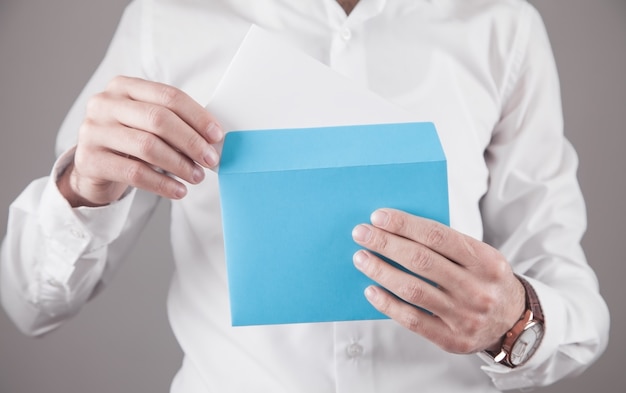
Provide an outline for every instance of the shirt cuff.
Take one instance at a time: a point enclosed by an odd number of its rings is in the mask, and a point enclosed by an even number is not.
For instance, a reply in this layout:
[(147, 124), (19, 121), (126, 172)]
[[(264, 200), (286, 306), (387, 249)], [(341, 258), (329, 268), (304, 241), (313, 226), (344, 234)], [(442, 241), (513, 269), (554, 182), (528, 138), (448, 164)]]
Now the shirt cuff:
[(63, 283), (68, 281), (75, 267), (75, 263), (81, 256), (89, 254), (108, 245), (119, 236), (127, 220), (132, 202), (136, 191), (130, 188), (121, 199), (105, 206), (99, 207), (81, 207), (73, 208), (60, 192), (57, 186), (57, 179), (73, 160), (75, 147), (66, 152), (57, 159), (42, 195), (38, 211), (39, 220), (47, 245), (47, 251), (57, 259), (57, 263), (47, 265), (49, 269), (46, 273), (56, 281)]
[(539, 382), (545, 379), (545, 375), (549, 372), (551, 362), (549, 361), (554, 355), (558, 349), (562, 334), (565, 328), (564, 324), (566, 320), (565, 309), (558, 295), (548, 286), (532, 278), (524, 277), (532, 286), (538, 296), (544, 317), (544, 335), (538, 349), (528, 361), (519, 367), (511, 368), (494, 362), (492, 358), (483, 353), (477, 354), (487, 364), (480, 368), (489, 376), (496, 387), (501, 390), (520, 389), (529, 388), (529, 390)]

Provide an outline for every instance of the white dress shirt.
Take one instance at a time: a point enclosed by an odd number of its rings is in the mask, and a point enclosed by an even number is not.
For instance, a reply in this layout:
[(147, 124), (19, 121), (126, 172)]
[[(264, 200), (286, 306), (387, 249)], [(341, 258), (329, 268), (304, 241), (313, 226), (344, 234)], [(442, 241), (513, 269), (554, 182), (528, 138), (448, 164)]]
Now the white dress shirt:
[(176, 267), (167, 302), (172, 329), (186, 356), (172, 384), (172, 393), (225, 392), (487, 392), (548, 384), (567, 375), (579, 373), (598, 357), (607, 345), (609, 316), (595, 277), (579, 245), (586, 226), (585, 207), (576, 179), (577, 157), (564, 137), (558, 79), (546, 32), (537, 11), (523, 0), (362, 0), (348, 17), (335, 0), (143, 0), (130, 3), (104, 59), (66, 119), (58, 136), (58, 160), (51, 176), (34, 181), (11, 205), (7, 235), (2, 249), (1, 284), (3, 305), (21, 331), (38, 335), (55, 328), (78, 311), (85, 302), (108, 283), (152, 213), (159, 197), (132, 189), (121, 200), (103, 208), (71, 208), (55, 186), (55, 178), (70, 160), (87, 98), (103, 89), (112, 76), (123, 74), (159, 81), (181, 88), (203, 105), (207, 102), (252, 22), (280, 35), (325, 64), (426, 121), (435, 122), (448, 160), (451, 227), (496, 246), (508, 259), (517, 273), (526, 277), (538, 293), (546, 320), (546, 335), (534, 356), (525, 365), (511, 370), (480, 355), (451, 355), (390, 320), (246, 327), (231, 327), (216, 175), (208, 170), (204, 183), (190, 187), (186, 198), (172, 203), (171, 238)]

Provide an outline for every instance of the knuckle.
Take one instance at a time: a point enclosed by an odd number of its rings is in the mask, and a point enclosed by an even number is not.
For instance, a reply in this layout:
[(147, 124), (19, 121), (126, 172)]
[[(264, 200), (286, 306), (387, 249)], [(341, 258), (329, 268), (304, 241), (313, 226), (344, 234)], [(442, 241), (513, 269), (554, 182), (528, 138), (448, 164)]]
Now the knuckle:
[(156, 130), (162, 129), (168, 118), (168, 114), (169, 114), (167, 109), (163, 107), (155, 105), (151, 105), (146, 113), (148, 120), (149, 124)]
[(194, 165), (191, 161), (184, 156), (185, 155), (180, 154), (175, 165), (176, 171), (182, 173), (186, 174), (186, 178), (190, 179), (193, 177)]
[(183, 154), (178, 154), (177, 159), (175, 164), (175, 168), (179, 170), (185, 170), (189, 172), (191, 172), (193, 168), (192, 164), (188, 161)]
[(407, 224), (405, 215), (393, 210), (392, 211), (388, 213), (390, 218), (389, 217), (389, 221), (388, 228), (393, 231), (400, 231), (405, 228)]
[(484, 317), (496, 311), (500, 302), (498, 292), (497, 290), (492, 289), (492, 286), (486, 286), (475, 283), (466, 283), (466, 288), (465, 288), (467, 296), (463, 299), (459, 299), (459, 310), (463, 310), (468, 314), (464, 317), (469, 320)]
[(477, 297), (477, 303), (479, 308), (478, 311), (479, 315), (488, 314), (492, 312), (496, 308), (498, 303), (498, 299), (489, 293), (483, 293)]
[(215, 119), (211, 116), (209, 112), (205, 110), (198, 112), (197, 116), (192, 123), (197, 127), (198, 130), (209, 130), (213, 126), (219, 126)]
[(159, 98), (161, 104), (166, 107), (171, 108), (175, 106), (179, 101), (181, 97), (182, 93), (181, 91), (171, 86), (164, 85), (160, 87)]
[(484, 334), (484, 332), (488, 331), (491, 325), (486, 315), (480, 313), (476, 313), (471, 316), (467, 316), (462, 320), (462, 324), (459, 329), (458, 336), (463, 338), (464, 343), (468, 347), (463, 351), (470, 351), (476, 346), (478, 341)]
[(414, 272), (428, 272), (432, 270), (434, 262), (432, 256), (429, 252), (422, 248), (418, 248), (411, 253), (409, 261), (410, 270)]
[(389, 240), (387, 235), (383, 233), (379, 233), (378, 231), (374, 230), (372, 236), (371, 242), (372, 246), (374, 249), (379, 251), (384, 254), (388, 249), (389, 247)]
[(496, 282), (500, 282), (506, 279), (511, 273), (511, 266), (507, 260), (498, 252), (495, 250), (493, 250), (490, 260), (494, 261), (493, 262), (493, 268), (489, 269), (488, 276), (492, 281)]
[(427, 229), (426, 234), (426, 242), (430, 247), (437, 248), (444, 244), (446, 239), (446, 232), (442, 226), (436, 223), (431, 223)]
[(151, 134), (147, 133), (142, 133), (137, 136), (137, 147), (140, 157), (146, 158), (150, 158), (154, 155), (154, 151), (158, 142), (156, 137)]
[(201, 137), (197, 133), (193, 132), (191, 132), (187, 138), (185, 142), (185, 151), (190, 152), (198, 151), (198, 155), (200, 155), (199, 151), (200, 151), (199, 145), (202, 143)]
[(86, 152), (81, 148), (77, 148), (76, 152), (74, 156), (74, 167), (78, 169), (79, 167), (81, 173), (85, 175), (90, 175), (93, 171), (93, 160), (89, 158), (93, 155)]
[(376, 308), (381, 312), (388, 315), (392, 309), (392, 305), (391, 300), (388, 296), (380, 296), (376, 304)]
[(369, 276), (377, 281), (383, 279), (385, 274), (385, 267), (383, 264), (378, 261), (372, 261), (368, 266), (368, 274)]
[(107, 94), (104, 92), (100, 92), (89, 97), (86, 103), (85, 110), (86, 108), (86, 116), (88, 117), (92, 115), (102, 108), (107, 97)]
[(128, 183), (132, 185), (136, 185), (140, 184), (144, 176), (143, 170), (145, 170), (139, 162), (134, 161), (129, 163), (125, 171), (125, 177)]
[(481, 331), (483, 325), (482, 322), (482, 318), (474, 316), (476, 317), (470, 317), (465, 319), (463, 325), (464, 336), (468, 338), (473, 337), (479, 332)]
[(400, 320), (401, 325), (413, 332), (421, 332), (423, 324), (422, 319), (418, 316), (416, 312), (404, 312), (401, 322)]
[(77, 149), (74, 156), (74, 166), (81, 166), (85, 163), (89, 161), (84, 159), (85, 155), (82, 149)]
[[(470, 263), (472, 259), (467, 259), (465, 263), (468, 268), (474, 268), (476, 272), (479, 272), (482, 280), (485, 284), (496, 285), (496, 287), (504, 282), (508, 282), (512, 275), (511, 265), (509, 263), (504, 257), (496, 255), (484, 255), (477, 259), (473, 267)], [(487, 288), (484, 285), (483, 288)]]
[(414, 280), (410, 280), (412, 281), (406, 284), (400, 289), (401, 297), (407, 301), (413, 304), (418, 305), (423, 303), (425, 295), (424, 287)]
[(158, 181), (154, 184), (154, 190), (157, 194), (162, 195), (168, 195), (171, 188), (167, 177), (161, 176)]
[(107, 84), (105, 90), (110, 91), (115, 91), (119, 90), (121, 86), (122, 86), (126, 83), (128, 78), (124, 76), (120, 75), (118, 75), (114, 77), (110, 79), (110, 80)]
[(88, 117), (86, 117), (83, 121), (79, 127), (78, 132), (78, 138), (80, 142), (89, 136), (92, 135), (96, 127), (96, 123), (95, 122), (92, 118)]

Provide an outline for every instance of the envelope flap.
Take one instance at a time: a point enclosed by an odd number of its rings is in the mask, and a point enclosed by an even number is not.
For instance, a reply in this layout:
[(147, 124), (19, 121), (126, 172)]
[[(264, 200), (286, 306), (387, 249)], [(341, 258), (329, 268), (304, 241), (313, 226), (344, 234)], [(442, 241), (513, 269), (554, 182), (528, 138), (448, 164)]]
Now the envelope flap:
[(444, 161), (445, 157), (434, 124), (426, 122), (344, 126), (313, 128), (270, 130), (261, 130), (253, 132), (237, 131), (228, 133), (225, 139), (219, 174), (282, 171), (361, 166), (414, 163), (419, 162)]

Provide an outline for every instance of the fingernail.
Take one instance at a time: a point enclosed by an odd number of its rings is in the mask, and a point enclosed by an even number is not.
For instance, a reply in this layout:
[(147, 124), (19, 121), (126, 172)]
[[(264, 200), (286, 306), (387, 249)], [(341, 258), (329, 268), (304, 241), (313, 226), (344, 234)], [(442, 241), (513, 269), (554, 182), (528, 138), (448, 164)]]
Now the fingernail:
[(353, 239), (359, 242), (366, 242), (370, 239), (371, 235), (371, 231), (367, 226), (363, 225), (358, 225), (353, 229), (352, 234)]
[(374, 302), (375, 302), (378, 296), (378, 294), (377, 289), (372, 286), (369, 286), (365, 289), (364, 294), (365, 296), (369, 301)]
[(177, 185), (175, 190), (174, 192), (175, 198), (179, 199), (184, 197), (186, 195), (187, 191), (186, 187), (184, 185), (178, 184), (180, 185)]
[(195, 166), (193, 170), (192, 176), (192, 180), (194, 183), (198, 183), (204, 179), (205, 173), (203, 169), (197, 166)]
[(370, 218), (373, 225), (377, 226), (378, 227), (385, 227), (388, 223), (389, 219), (389, 215), (385, 212), (380, 210), (376, 210), (378, 211), (373, 212)]
[(363, 270), (366, 266), (368, 262), (369, 258), (368, 254), (364, 251), (362, 250), (358, 250), (353, 256), (353, 261), (355, 265), (359, 270)]
[(218, 164), (219, 160), (219, 157), (217, 153), (213, 147), (211, 147), (206, 149), (204, 156), (205, 163), (209, 166), (212, 167)]
[(210, 142), (215, 143), (219, 142), (223, 139), (224, 135), (224, 132), (219, 124), (215, 122), (212, 122), (209, 126), (207, 130), (207, 135), (210, 140)]

